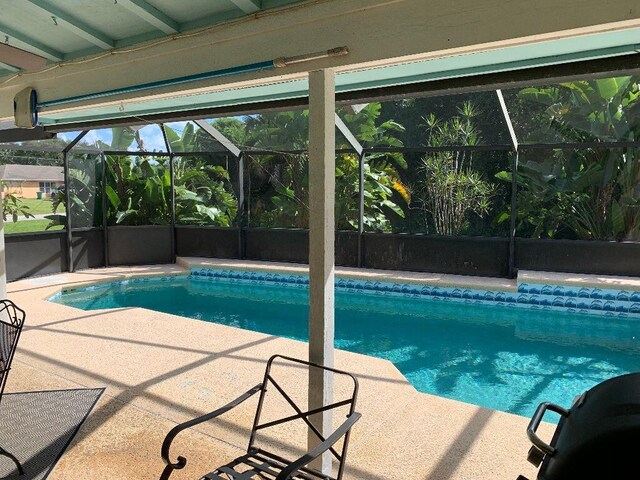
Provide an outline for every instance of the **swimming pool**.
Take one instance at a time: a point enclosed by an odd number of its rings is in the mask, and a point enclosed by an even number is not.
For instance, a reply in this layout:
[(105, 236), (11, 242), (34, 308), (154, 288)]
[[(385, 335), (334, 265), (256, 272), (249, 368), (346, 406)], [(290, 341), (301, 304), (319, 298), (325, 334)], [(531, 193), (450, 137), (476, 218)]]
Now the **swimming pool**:
[[(339, 280), (336, 292), (336, 347), (390, 360), (419, 391), (530, 417), (538, 403), (548, 400), (568, 407), (574, 396), (610, 377), (640, 370), (640, 322), (638, 318), (587, 314), (575, 312), (520, 308), (514, 304), (486, 300), (469, 301), (416, 293), (416, 285), (370, 290), (348, 280)], [(306, 276), (256, 275), (240, 272), (229, 276), (209, 271), (193, 271), (189, 276), (136, 279), (64, 291), (50, 300), (85, 310), (127, 307), (139, 307), (304, 341), (308, 340), (308, 280)]]

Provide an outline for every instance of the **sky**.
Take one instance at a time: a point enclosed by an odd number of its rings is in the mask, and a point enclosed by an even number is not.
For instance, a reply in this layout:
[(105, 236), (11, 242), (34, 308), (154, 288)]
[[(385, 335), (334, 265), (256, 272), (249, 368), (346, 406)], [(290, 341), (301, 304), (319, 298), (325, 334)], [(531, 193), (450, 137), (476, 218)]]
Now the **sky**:
[[(139, 129), (144, 146), (144, 150), (150, 152), (158, 151), (163, 152), (167, 151), (161, 129), (158, 124), (149, 124)], [(98, 140), (110, 145), (112, 141), (112, 128), (106, 128), (104, 129), (90, 130), (82, 140), (82, 143), (95, 145)], [(72, 142), (82, 131), (58, 132), (57, 137), (67, 142)], [(180, 136), (188, 122), (185, 120), (180, 122), (171, 122), (165, 124), (172, 129)], [(137, 144), (133, 142), (128, 151), (135, 151), (139, 150)], [(244, 115), (242, 116), (231, 117), (243, 121), (247, 120), (248, 116)], [(212, 123), (211, 119), (206, 121)]]
[[(140, 129), (140, 133), (146, 151), (166, 151), (166, 148), (160, 127), (157, 125), (149, 125)], [(112, 140), (112, 130), (110, 129), (91, 130), (82, 140), (83, 143), (95, 144), (99, 140), (109, 145)], [(69, 142), (79, 135), (79, 131), (67, 132), (59, 133), (57, 137)], [(178, 122), (170, 125), (173, 129), (182, 131), (186, 122)], [(138, 150), (135, 142), (128, 149), (133, 151)]]
[[(143, 127), (139, 129), (142, 140), (144, 144), (145, 151), (166, 151), (166, 148), (161, 129), (157, 124), (151, 124)], [(105, 129), (90, 130), (81, 142), (85, 143), (94, 144), (99, 140), (110, 145), (112, 140), (112, 131), (109, 127)], [(57, 137), (70, 142), (80, 134), (80, 131), (75, 131), (71, 132), (66, 132), (58, 133)], [(167, 126), (171, 127), (179, 136), (188, 122), (176, 122), (168, 123)], [(135, 141), (128, 149), (134, 151), (138, 150)]]

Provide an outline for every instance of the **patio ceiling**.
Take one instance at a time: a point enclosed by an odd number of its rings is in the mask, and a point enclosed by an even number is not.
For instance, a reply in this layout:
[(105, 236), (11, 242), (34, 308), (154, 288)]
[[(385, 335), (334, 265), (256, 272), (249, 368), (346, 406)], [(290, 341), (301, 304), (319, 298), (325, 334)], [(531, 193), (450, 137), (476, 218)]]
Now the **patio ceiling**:
[(189, 0), (187, 9), (184, 2), (169, 0), (9, 0), (2, 2), (2, 15), (0, 19), (0, 43), (15, 49), (12, 53), (8, 47), (0, 51), (0, 76), (31, 69), (39, 63), (33, 57), (41, 57), (50, 63), (71, 60), (129, 46), (194, 29), (210, 26), (270, 9), (303, 2), (303, 0)]
[[(622, 0), (609, 7), (592, 0), (578, 8), (549, 0), (539, 3), (520, 1), (502, 5), (485, 4), (480, 15), (475, 2), (466, 1), (454, 6), (442, 4), (437, 10), (425, 9), (423, 0), (382, 1), (346, 0), (192, 0), (187, 9), (170, 0), (9, 0), (3, 7), (0, 30), (6, 44), (0, 54), (0, 104), (0, 128), (12, 128), (12, 97), (27, 85), (36, 89), (40, 103), (40, 124), (57, 129), (78, 128), (80, 124), (96, 123), (201, 109), (234, 108), (262, 103), (306, 98), (308, 94), (307, 71), (330, 67), (336, 69), (336, 91), (342, 95), (359, 91), (612, 57), (639, 53), (640, 21), (632, 1)], [(200, 75), (274, 61), (280, 57), (310, 54), (346, 45), (350, 54), (336, 58), (320, 58), (283, 68), (270, 68), (213, 78)], [(50, 63), (43, 69), (32, 69), (40, 55)], [(195, 80), (176, 85), (173, 81), (187, 75)], [(391, 28), (393, 35), (379, 34)]]
[[(565, 63), (636, 54), (640, 51), (640, 46), (633, 43), (640, 35), (640, 28), (629, 30), (536, 44), (414, 62), (404, 63), (375, 68), (340, 72), (336, 74), (336, 92), (343, 94), (375, 89), (526, 69), (532, 67), (551, 66)], [(207, 110), (232, 106), (242, 109), (242, 105), (306, 98), (308, 94), (308, 82), (307, 77), (285, 81), (240, 88), (219, 89), (215, 91), (150, 100), (138, 99), (92, 108), (41, 114), (40, 124), (50, 126), (107, 121), (120, 118), (128, 118), (171, 113), (179, 117), (180, 111)]]

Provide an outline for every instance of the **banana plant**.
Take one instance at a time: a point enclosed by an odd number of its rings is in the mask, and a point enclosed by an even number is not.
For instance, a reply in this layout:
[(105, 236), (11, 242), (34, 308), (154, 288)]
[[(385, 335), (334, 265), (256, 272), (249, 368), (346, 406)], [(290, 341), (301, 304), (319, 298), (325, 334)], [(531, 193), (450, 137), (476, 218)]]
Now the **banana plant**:
[[(167, 157), (138, 157), (133, 150), (131, 155), (106, 155), (106, 180), (105, 191), (107, 202), (107, 217), (109, 225), (169, 224), (171, 216), (171, 180)], [(188, 159), (176, 156), (176, 208), (178, 221), (191, 224), (229, 226), (236, 215), (237, 203), (228, 186), (230, 182), (226, 170), (218, 166), (209, 165), (201, 159)], [(69, 195), (71, 205), (72, 225), (76, 227), (96, 227), (102, 225), (102, 201), (100, 196), (102, 188), (101, 166), (96, 155), (77, 155), (69, 158)], [(129, 151), (135, 142), (139, 150), (145, 148), (137, 130), (125, 127), (112, 129), (111, 144), (98, 140), (98, 146), (105, 150)], [(198, 138), (191, 125), (180, 137), (172, 130), (167, 128), (167, 133), (176, 150), (200, 148), (194, 144)], [(53, 214), (46, 217), (51, 221), (47, 228), (66, 224), (66, 215), (57, 213), (59, 207), (65, 203), (66, 192), (62, 188), (53, 199)]]
[[(274, 155), (250, 157), (251, 197), (251, 217), (255, 225), (270, 227), (293, 227), (306, 228), (308, 224), (308, 157), (306, 153), (296, 155), (278, 154), (278, 150), (295, 150), (306, 151), (308, 147), (308, 110), (258, 114), (246, 120), (247, 143), (254, 147), (274, 151)], [(400, 180), (398, 170), (408, 167), (401, 153), (373, 153), (368, 155), (365, 170), (365, 203), (364, 222), (369, 229), (388, 232), (391, 228), (391, 216), (404, 216), (404, 212), (397, 202), (410, 202), (410, 191)], [(381, 110), (379, 102), (368, 105), (357, 113), (339, 110), (339, 114), (356, 138), (367, 147), (385, 146), (400, 147), (403, 143), (394, 135), (405, 129), (394, 121), (378, 122)], [(358, 189), (359, 169), (357, 156), (349, 155), (338, 155), (336, 161), (336, 225), (338, 229), (352, 229), (357, 227), (358, 211)], [(348, 144), (338, 137), (336, 148), (349, 148)]]
[[(68, 158), (69, 168), (69, 184), (57, 190), (52, 199), (52, 214), (45, 216), (50, 222), (45, 229), (66, 225), (66, 215), (69, 213), (65, 211), (66, 197), (66, 189), (69, 188), (69, 196), (72, 228), (97, 227), (102, 226), (102, 217), (101, 184), (102, 180), (101, 161), (99, 156), (95, 154), (70, 154)], [(64, 213), (57, 213), (61, 208)]]
[(107, 165), (107, 180), (105, 190), (108, 201), (108, 219), (110, 224), (123, 225), (168, 224), (170, 220), (170, 191), (171, 185), (169, 168), (156, 159), (151, 161), (146, 158), (141, 159), (128, 156), (114, 156), (110, 155), (106, 157)]
[[(601, 79), (567, 82), (552, 87), (523, 89), (518, 94), (519, 100), (526, 103), (532, 102), (546, 106), (546, 122), (540, 126), (540, 131), (549, 135), (560, 134), (561, 140), (572, 142), (597, 141), (628, 141), (637, 140), (639, 131), (638, 118), (640, 111), (640, 91), (637, 77), (614, 77)], [(533, 136), (540, 138), (539, 132), (532, 132)]]
[[(174, 160), (175, 190), (176, 200), (176, 221), (181, 224), (204, 225), (213, 225), (223, 227), (231, 227), (237, 216), (238, 204), (229, 174), (226, 168), (202, 157), (192, 156), (176, 156)], [(165, 129), (169, 143), (173, 151), (178, 152), (214, 151), (220, 148), (207, 133), (188, 122), (180, 134), (165, 124)], [(237, 127), (237, 123), (233, 122), (232, 126)]]
[[(523, 158), (516, 177), (519, 190), (517, 218), (520, 232), (527, 232), (533, 237), (573, 236), (580, 239), (611, 240), (636, 240), (640, 238), (640, 162), (638, 148), (595, 148), (572, 151), (557, 150), (542, 158)], [(523, 104), (532, 103), (544, 105), (546, 121), (538, 128), (530, 133), (531, 139), (550, 138), (572, 142), (635, 141), (640, 139), (640, 87), (638, 77), (618, 77), (562, 83), (555, 87), (523, 89), (517, 96)], [(509, 182), (512, 174), (501, 171), (497, 177)], [(505, 219), (506, 211), (498, 219)]]

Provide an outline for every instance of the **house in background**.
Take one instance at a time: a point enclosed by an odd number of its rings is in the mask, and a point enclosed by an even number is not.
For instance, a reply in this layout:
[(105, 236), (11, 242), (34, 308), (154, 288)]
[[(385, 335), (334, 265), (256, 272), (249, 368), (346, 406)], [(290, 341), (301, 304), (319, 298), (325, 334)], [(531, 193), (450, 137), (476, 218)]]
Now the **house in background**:
[(5, 165), (0, 165), (0, 179), (2, 182), (1, 193), (3, 198), (7, 193), (13, 193), (19, 197), (26, 198), (38, 198), (38, 192), (42, 192), (41, 197), (50, 197), (59, 188), (64, 185), (64, 179), (63, 168), (60, 166), (46, 166), (7, 164)]

